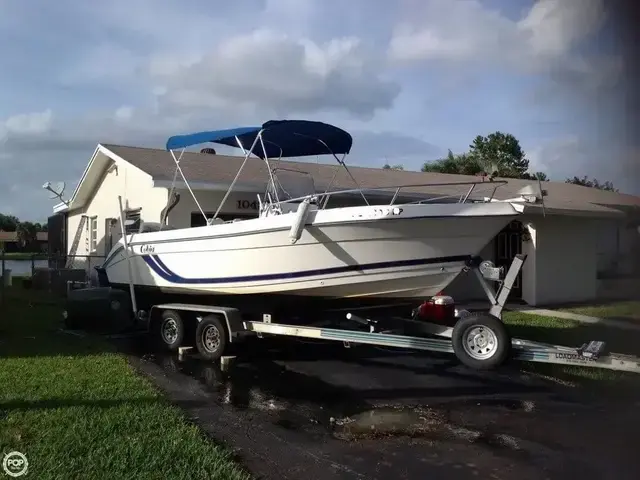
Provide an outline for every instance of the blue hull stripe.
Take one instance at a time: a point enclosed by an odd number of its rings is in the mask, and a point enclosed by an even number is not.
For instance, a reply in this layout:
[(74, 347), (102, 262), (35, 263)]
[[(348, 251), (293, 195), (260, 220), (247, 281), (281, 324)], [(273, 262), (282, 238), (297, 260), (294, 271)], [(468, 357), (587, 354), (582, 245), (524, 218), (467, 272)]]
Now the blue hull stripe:
[(186, 278), (180, 276), (167, 267), (157, 255), (143, 255), (141, 256), (154, 272), (167, 281), (178, 284), (210, 284), (239, 283), (265, 281), (300, 279), (320, 276), (354, 272), (365, 272), (371, 270), (376, 270), (444, 263), (463, 262), (468, 260), (471, 256), (465, 255), (444, 257), (415, 259), (343, 266), (292, 272), (230, 277)]

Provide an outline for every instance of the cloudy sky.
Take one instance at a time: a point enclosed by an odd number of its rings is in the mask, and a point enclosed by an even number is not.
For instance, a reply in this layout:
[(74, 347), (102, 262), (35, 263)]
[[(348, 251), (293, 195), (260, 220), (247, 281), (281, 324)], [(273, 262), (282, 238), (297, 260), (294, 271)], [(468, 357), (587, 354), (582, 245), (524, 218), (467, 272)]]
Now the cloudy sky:
[(624, 68), (602, 0), (189, 0), (111, 0), (102, 3), (77, 0), (0, 0), (0, 211), (35, 220), (46, 219), (53, 203), (40, 187), (46, 181), (67, 181), (70, 195), (97, 142), (162, 147), (168, 135), (258, 123), (273, 118), (308, 118), (329, 121), (350, 130), (355, 137), (351, 164), (381, 166), (387, 161), (414, 169), (448, 151), (464, 152), (475, 135), (501, 130), (515, 134), (528, 154), (532, 170), (543, 170), (555, 179), (584, 174), (612, 181), (622, 190), (640, 194), (631, 180), (630, 145), (620, 133), (621, 84)]

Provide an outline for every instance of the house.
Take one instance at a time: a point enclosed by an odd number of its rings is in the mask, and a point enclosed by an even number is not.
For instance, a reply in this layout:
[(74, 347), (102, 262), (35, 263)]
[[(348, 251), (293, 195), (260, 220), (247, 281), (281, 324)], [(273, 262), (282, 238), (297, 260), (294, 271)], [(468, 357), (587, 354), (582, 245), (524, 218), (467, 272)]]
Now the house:
[[(543, 182), (547, 195), (543, 204), (528, 204), (520, 221), (513, 222), (485, 247), (481, 255), (499, 265), (508, 265), (515, 254), (525, 253), (529, 256), (511, 296), (532, 305), (543, 305), (596, 300), (613, 294), (626, 295), (636, 292), (640, 275), (640, 197), (557, 182)], [(104, 144), (99, 144), (92, 156), (70, 200), (54, 207), (54, 216), (50, 219), (49, 236), (58, 239), (55, 249), (67, 252), (70, 264), (77, 258), (89, 256), (94, 267), (120, 237), (118, 195), (122, 198), (125, 216), (135, 232), (140, 220), (158, 222), (169, 201), (172, 185), (181, 198), (167, 216), (168, 223), (176, 227), (191, 227), (204, 225), (203, 212), (208, 216), (215, 212), (243, 161), (243, 157), (216, 155), (211, 149), (200, 152), (185, 152), (180, 161), (180, 167), (201, 204), (196, 204), (179, 176), (174, 180), (175, 165), (168, 152), (163, 150)], [(456, 200), (468, 193), (469, 185), (444, 185), (444, 183), (478, 181), (478, 177), (357, 167), (350, 167), (351, 179), (345, 170), (334, 165), (306, 162), (280, 161), (280, 168), (307, 172), (318, 192), (330, 185), (332, 189), (353, 189), (355, 180), (361, 188), (390, 187), (380, 191), (367, 193), (367, 198), (376, 203), (388, 202), (397, 185), (430, 185), (402, 188), (398, 201), (448, 196)], [(262, 160), (250, 158), (220, 212), (221, 219), (248, 218), (258, 215), (257, 195), (264, 193), (269, 171)], [(473, 194), (501, 199), (517, 197), (525, 187), (538, 191), (540, 186), (534, 181), (508, 179), (508, 184), (497, 189), (490, 181), (475, 187)], [(446, 291), (456, 298), (467, 300), (484, 298), (474, 279), (461, 274)], [(333, 206), (363, 204), (358, 191), (332, 197)]]
[[(0, 250), (9, 253), (18, 252), (22, 250), (20, 246), (17, 232), (13, 231), (6, 232), (4, 231), (0, 231)], [(33, 246), (30, 250), (34, 253), (41, 253), (47, 251), (48, 243), (48, 232), (37, 232), (35, 242)]]

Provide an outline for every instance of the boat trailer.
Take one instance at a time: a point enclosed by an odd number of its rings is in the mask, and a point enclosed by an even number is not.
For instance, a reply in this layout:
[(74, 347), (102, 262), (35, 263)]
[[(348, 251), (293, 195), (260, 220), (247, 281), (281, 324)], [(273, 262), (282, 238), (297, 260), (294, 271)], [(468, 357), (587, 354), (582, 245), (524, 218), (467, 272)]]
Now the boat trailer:
[[(195, 348), (201, 359), (215, 361), (228, 354), (230, 344), (236, 345), (241, 356), (243, 339), (247, 337), (283, 336), (342, 342), (346, 348), (359, 344), (454, 354), (460, 362), (470, 368), (482, 370), (493, 369), (512, 359), (516, 360), (600, 368), (640, 373), (640, 358), (627, 355), (607, 353), (605, 341), (591, 341), (575, 348), (512, 338), (502, 320), (502, 312), (512, 287), (527, 257), (519, 253), (513, 260), (506, 274), (503, 267), (496, 267), (492, 262), (473, 257), (466, 262), (465, 271), (473, 273), (483, 289), (489, 302), (489, 311), (456, 310), (452, 297), (438, 295), (424, 302), (409, 315), (398, 317), (385, 315), (375, 318), (343, 312), (342, 318), (333, 317), (320, 326), (272, 318), (272, 314), (264, 313), (261, 321), (245, 319), (239, 309), (234, 307), (197, 304), (169, 303), (142, 306), (138, 304), (132, 282), (130, 292), (114, 289), (84, 289), (71, 291), (68, 300), (71, 305), (63, 313), (66, 325), (73, 329), (77, 321), (72, 311), (74, 301), (91, 300), (105, 294), (109, 306), (102, 310), (122, 318), (128, 305), (134, 314), (129, 321), (130, 329), (146, 332), (165, 349), (181, 353)], [(498, 283), (497, 291), (490, 283)]]
[[(260, 334), (280, 335), (343, 342), (347, 349), (352, 344), (362, 344), (455, 354), (462, 364), (475, 369), (489, 369), (497, 367), (509, 359), (515, 360), (599, 368), (640, 373), (640, 358), (635, 356), (607, 353), (605, 341), (590, 341), (576, 348), (514, 338), (510, 337), (501, 319), (501, 314), (511, 289), (526, 259), (526, 255), (518, 254), (514, 259), (506, 275), (502, 277), (502, 269), (494, 266), (491, 262), (472, 259), (466, 269), (474, 272), (491, 304), (489, 312), (455, 311), (456, 322), (453, 326), (414, 319), (394, 318), (396, 325), (403, 324), (414, 331), (419, 331), (419, 336), (389, 333), (381, 330), (378, 321), (357, 316), (350, 313), (346, 315), (347, 319), (368, 327), (368, 331), (363, 331), (290, 325), (273, 323), (270, 315), (263, 315), (263, 322), (244, 322), (245, 329)], [(499, 281), (501, 284), (497, 294), (487, 280)]]
[[(512, 287), (526, 259), (526, 255), (518, 254), (513, 260), (505, 276), (503, 267), (495, 267), (492, 262), (475, 257), (468, 261), (465, 270), (473, 272), (487, 296), (490, 306), (488, 311), (478, 312), (456, 310), (451, 297), (437, 295), (414, 310), (410, 318), (384, 316), (378, 319), (347, 313), (341, 323), (340, 328), (279, 323), (269, 314), (262, 314), (262, 321), (246, 321), (237, 308), (195, 304), (169, 303), (151, 306), (148, 312), (135, 310), (136, 317), (145, 323), (147, 331), (159, 338), (164, 348), (181, 352), (193, 348), (182, 346), (188, 332), (195, 332), (195, 348), (202, 359), (216, 361), (225, 355), (229, 344), (242, 344), (242, 339), (248, 336), (284, 336), (341, 342), (348, 348), (355, 343), (412, 350), (453, 353), (461, 363), (471, 368), (483, 370), (496, 368), (511, 359), (516, 360), (600, 368), (640, 373), (640, 358), (626, 355), (607, 353), (605, 341), (591, 341), (576, 348), (512, 338), (502, 320), (502, 312)], [(197, 324), (188, 329), (188, 318), (195, 318)], [(497, 282), (499, 286), (496, 292), (490, 282)], [(345, 319), (349, 326), (343, 329)]]

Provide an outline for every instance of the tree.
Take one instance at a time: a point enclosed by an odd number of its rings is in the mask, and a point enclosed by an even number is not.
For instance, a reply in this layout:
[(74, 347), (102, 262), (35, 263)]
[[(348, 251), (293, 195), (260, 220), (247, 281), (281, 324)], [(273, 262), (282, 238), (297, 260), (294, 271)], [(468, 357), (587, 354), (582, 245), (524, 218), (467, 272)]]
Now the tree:
[(526, 178), (530, 176), (527, 172), (529, 166), (529, 162), (517, 139), (511, 134), (507, 134), (497, 131), (486, 136), (477, 135), (470, 147), (469, 155), (482, 167), (485, 172), (502, 177), (511, 178)]
[(595, 188), (607, 191), (618, 192), (618, 191), (610, 181), (606, 181), (602, 183), (594, 177), (591, 181), (586, 175), (581, 178), (575, 176), (572, 178), (566, 178), (565, 183), (575, 184), (592, 188)]
[(27, 249), (33, 245), (37, 240), (37, 232), (36, 225), (30, 222), (19, 222), (16, 229), (17, 237), (18, 241), (22, 248), (26, 248)]
[[(18, 217), (11, 215), (0, 214), (0, 231), (4, 231), (9, 232), (17, 231), (18, 227), (21, 222)], [(25, 223), (32, 223), (35, 228), (37, 232), (48, 232), (48, 223), (30, 222)]]
[(404, 170), (404, 169), (403, 165), (399, 164), (395, 165), (392, 166), (387, 163), (385, 163), (382, 168), (384, 169), (391, 170)]
[(467, 154), (455, 154), (449, 149), (447, 157), (432, 162), (428, 162), (423, 165), (421, 170), (424, 172), (433, 172), (451, 174), (472, 175), (476, 175), (482, 172), (483, 170), (481, 166), (476, 160), (476, 159)]
[(19, 223), (19, 219), (12, 215), (8, 215), (0, 214), (0, 231), (16, 231), (17, 226)]
[(527, 173), (523, 174), (522, 179), (535, 180), (545, 181), (549, 181), (549, 179), (547, 175), (543, 172), (537, 172), (533, 174), (531, 174)]
[(473, 175), (484, 173), (494, 176), (535, 180), (548, 181), (547, 175), (542, 172), (531, 174), (527, 172), (529, 162), (517, 139), (511, 134), (506, 134), (498, 131), (485, 136), (478, 135), (470, 146), (469, 152), (461, 154), (453, 154), (450, 149), (446, 158), (423, 164), (422, 172), (434, 172), (454, 174)]

